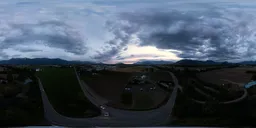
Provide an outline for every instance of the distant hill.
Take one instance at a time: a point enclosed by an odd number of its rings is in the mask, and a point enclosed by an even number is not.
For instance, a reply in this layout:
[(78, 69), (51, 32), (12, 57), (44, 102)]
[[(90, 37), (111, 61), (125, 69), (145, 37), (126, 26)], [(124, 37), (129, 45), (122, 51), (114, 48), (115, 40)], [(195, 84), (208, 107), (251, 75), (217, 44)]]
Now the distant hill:
[(143, 61), (139, 61), (133, 64), (142, 65), (152, 65), (165, 64), (170, 64), (174, 63), (171, 61), (167, 61), (159, 60), (161, 61), (149, 60), (145, 60)]
[(0, 64), (5, 64), (22, 65), (61, 65), (78, 64), (95, 64), (95, 62), (85, 61), (69, 61), (56, 58), (57, 59), (41, 58), (36, 58), (32, 59), (26, 58), (11, 58), (13, 59), (5, 60), (0, 61)]
[(256, 61), (242, 61), (244, 62), (240, 62), (240, 64), (244, 64), (255, 65), (256, 63)]
[(117, 65), (124, 65), (124, 63), (120, 62), (118, 63), (115, 64)]
[[(52, 59), (48, 58), (36, 58), (32, 59), (28, 58), (11, 58), (13, 59), (6, 60), (2, 60), (1, 59), (0, 64), (4, 64), (23, 65), (60, 65), (79, 64), (105, 64), (103, 63), (99, 63), (88, 61), (70, 61), (57, 58)], [(210, 60), (204, 61), (185, 59), (178, 61), (175, 63), (171, 61), (166, 61), (162, 60), (158, 61), (154, 60), (144, 60), (133, 63), (136, 65), (150, 65), (167, 64), (186, 65), (217, 65), (221, 64), (223, 65), (234, 64), (236, 63), (224, 62), (217, 62)], [(256, 61), (245, 61), (241, 62), (236, 64), (243, 64), (256, 65)], [(123, 65), (123, 63), (116, 63), (119, 65)]]
[(234, 63), (225, 62), (227, 61), (223, 62), (217, 62), (210, 60), (205, 61), (193, 60), (188, 59), (184, 59), (179, 61), (178, 61), (174, 64), (181, 65), (224, 65), (232, 64)]

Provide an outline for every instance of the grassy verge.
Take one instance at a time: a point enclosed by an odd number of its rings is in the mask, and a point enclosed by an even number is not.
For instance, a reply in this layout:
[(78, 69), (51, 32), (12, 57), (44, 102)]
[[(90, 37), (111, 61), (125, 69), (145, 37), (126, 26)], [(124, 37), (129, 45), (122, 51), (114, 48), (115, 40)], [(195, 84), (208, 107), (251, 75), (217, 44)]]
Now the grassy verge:
[(82, 91), (75, 75), (73, 68), (51, 68), (47, 67), (49, 68), (44, 68), (42, 72), (37, 73), (37, 74), (41, 80), (42, 83), (49, 99), (51, 103), (57, 112), (65, 116), (72, 117), (82, 117), (80, 118), (86, 117), (90, 117), (98, 115), (101, 112), (87, 100)]

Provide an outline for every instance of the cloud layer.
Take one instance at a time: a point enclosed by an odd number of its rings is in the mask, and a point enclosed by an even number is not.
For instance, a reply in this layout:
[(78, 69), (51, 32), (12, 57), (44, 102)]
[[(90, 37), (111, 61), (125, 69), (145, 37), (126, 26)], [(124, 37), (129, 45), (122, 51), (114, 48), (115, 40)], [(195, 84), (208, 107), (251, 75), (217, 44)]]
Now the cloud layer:
[[(67, 52), (68, 52), (80, 55), (86, 53), (86, 48), (84, 43), (79, 36), (79, 33), (74, 32), (70, 27), (60, 22), (56, 21), (50, 21), (46, 22), (42, 22), (34, 24), (9, 24), (7, 25), (7, 29), (1, 34), (2, 40), (0, 46), (0, 50), (7, 49), (11, 47), (14, 47), (18, 45), (30, 45), (34, 43), (43, 44), (49, 47), (53, 47), (63, 49)], [(34, 49), (34, 50), (30, 48), (26, 49), (22, 48), (24, 49), (20, 49), (20, 51), (24, 52), (41, 51)]]
[[(246, 13), (247, 12), (240, 9), (232, 10), (228, 8), (221, 8), (209, 6), (209, 9), (205, 8), (204, 10), (194, 11), (166, 10), (164, 9), (155, 11), (149, 10), (138, 12), (121, 13), (119, 16), (121, 20), (126, 21), (129, 27), (122, 26), (118, 28), (127, 33), (132, 34), (136, 33), (139, 39), (139, 46), (155, 46), (162, 49), (173, 49), (181, 51), (182, 53), (177, 55), (181, 58), (205, 59), (222, 60), (230, 60), (254, 58), (256, 57), (256, 47), (256, 38), (255, 15)], [(137, 30), (132, 32), (129, 30)]]
[[(148, 58), (155, 59), (162, 58), (175, 60), (185, 58), (198, 59), (207, 60), (205, 59), (236, 61), (249, 60), (256, 59), (256, 22), (255, 3), (232, 1), (234, 2), (226, 1), (225, 3), (209, 1), (196, 1), (192, 2), (185, 0), (181, 2), (177, 0), (171, 1), (163, 0), (156, 2), (152, 0), (139, 2), (134, 0), (121, 2), (119, 0), (105, 1), (101, 0), (91, 1), (70, 0), (60, 1), (42, 1), (38, 0), (22, 2), (13, 0), (15, 1), (0, 2), (0, 59), (5, 59), (13, 57), (48, 57), (52, 58), (56, 57), (64, 59), (83, 60), (93, 60), (105, 62), (134, 61), (136, 57), (143, 59)], [(142, 48), (148, 46), (155, 47), (165, 52), (148, 52)], [(135, 45), (141, 48), (139, 52), (129, 47)], [(170, 53), (165, 53), (169, 50)]]

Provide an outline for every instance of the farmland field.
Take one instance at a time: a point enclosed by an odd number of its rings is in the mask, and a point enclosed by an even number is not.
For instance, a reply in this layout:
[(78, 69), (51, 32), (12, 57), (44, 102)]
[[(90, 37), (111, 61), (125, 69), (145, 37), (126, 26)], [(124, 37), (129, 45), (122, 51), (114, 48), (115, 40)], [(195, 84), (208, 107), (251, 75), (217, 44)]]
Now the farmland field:
[(214, 84), (218, 84), (218, 85), (222, 84), (226, 81), (231, 81), (236, 83), (242, 85), (249, 82), (251, 80), (252, 76), (252, 74), (248, 73), (245, 72), (247, 71), (256, 70), (256, 68), (226, 68), (224, 69), (214, 70), (201, 73), (197, 74), (198, 78), (204, 81)]
[(172, 81), (172, 77), (171, 76), (168, 72), (162, 71), (155, 71), (157, 72), (153, 72), (149, 74), (150, 79), (154, 81)]
[(130, 77), (134, 74), (130, 72), (124, 72), (106, 71), (100, 71), (94, 76), (90, 74), (85, 74), (81, 75), (81, 79), (85, 81), (85, 83), (89, 86), (97, 93), (108, 100), (115, 102), (120, 102), (120, 100), (121, 94)]
[(143, 87), (143, 91), (140, 91), (139, 88), (141, 87), (133, 87), (132, 91), (133, 89), (134, 91), (132, 92), (134, 103), (133, 108), (131, 109), (136, 110), (141, 110), (145, 109), (146, 110), (153, 109), (159, 107), (165, 103), (162, 102), (166, 102), (169, 97), (168, 92), (169, 91), (164, 90), (158, 86), (157, 85), (155, 90), (150, 90), (150, 87), (153, 87), (153, 85), (148, 85)]
[(123, 72), (141, 72), (146, 69), (144, 68), (146, 67), (140, 66), (133, 66), (131, 67), (119, 68), (114, 71)]
[(149, 93), (145, 92), (140, 92), (133, 94), (135, 98), (132, 99), (136, 100), (133, 102), (135, 103), (133, 107), (135, 108), (133, 109), (145, 109), (152, 108), (154, 104), (153, 102), (154, 102), (150, 96)]
[(74, 71), (72, 68), (51, 68), (47, 67), (49, 68), (43, 68), (43, 71), (37, 73), (38, 77), (40, 78), (45, 90), (49, 100), (55, 109), (56, 111), (65, 116), (72, 117), (89, 117), (99, 114), (99, 112), (97, 108), (96, 108), (87, 100), (82, 91), (79, 84)]
[[(152, 108), (160, 104), (164, 101), (167, 96), (168, 92), (158, 87), (153, 91), (149, 89), (154, 86), (150, 84), (146, 86), (140, 86), (144, 88), (145, 92), (142, 93), (139, 89), (140, 89), (139, 85), (136, 85), (132, 87), (133, 92), (132, 93), (135, 105), (132, 109), (130, 106), (125, 106), (121, 105), (121, 96), (123, 92), (124, 89), (128, 83), (129, 79), (134, 75), (138, 75), (142, 73), (135, 72), (131, 72), (111, 71), (98, 71), (96, 75), (91, 75), (93, 74), (88, 72), (81, 75), (81, 79), (97, 93), (101, 96), (105, 98), (109, 101), (109, 104), (113, 104), (110, 106), (122, 106), (119, 108), (123, 108), (139, 110)], [(149, 74), (150, 79), (154, 81), (164, 80), (169, 81), (172, 79), (168, 72), (154, 72), (152, 73), (147, 73), (145, 74)]]

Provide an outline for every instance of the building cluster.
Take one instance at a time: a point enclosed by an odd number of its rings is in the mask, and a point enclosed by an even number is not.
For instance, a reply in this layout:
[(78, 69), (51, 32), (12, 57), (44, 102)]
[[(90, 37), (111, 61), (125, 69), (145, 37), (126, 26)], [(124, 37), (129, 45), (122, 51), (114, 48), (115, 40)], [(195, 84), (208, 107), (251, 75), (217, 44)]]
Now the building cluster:
[(145, 84), (147, 79), (147, 76), (143, 74), (141, 75), (139, 75), (132, 77), (130, 81), (129, 80), (129, 84)]
[(116, 70), (117, 68), (117, 66), (113, 65), (87, 65), (85, 66), (80, 66), (80, 69), (86, 71), (90, 72), (95, 71), (110, 70)]
[(21, 74), (11, 72), (11, 70), (5, 67), (0, 67), (1, 72), (0, 75), (0, 100), (2, 96), (3, 97), (12, 97), (14, 96), (22, 98), (26, 97), (26, 93), (28, 92), (30, 87), (28, 85), (32, 82), (34, 81), (27, 77), (25, 77), (21, 79), (19, 78), (24, 77), (19, 75)]

